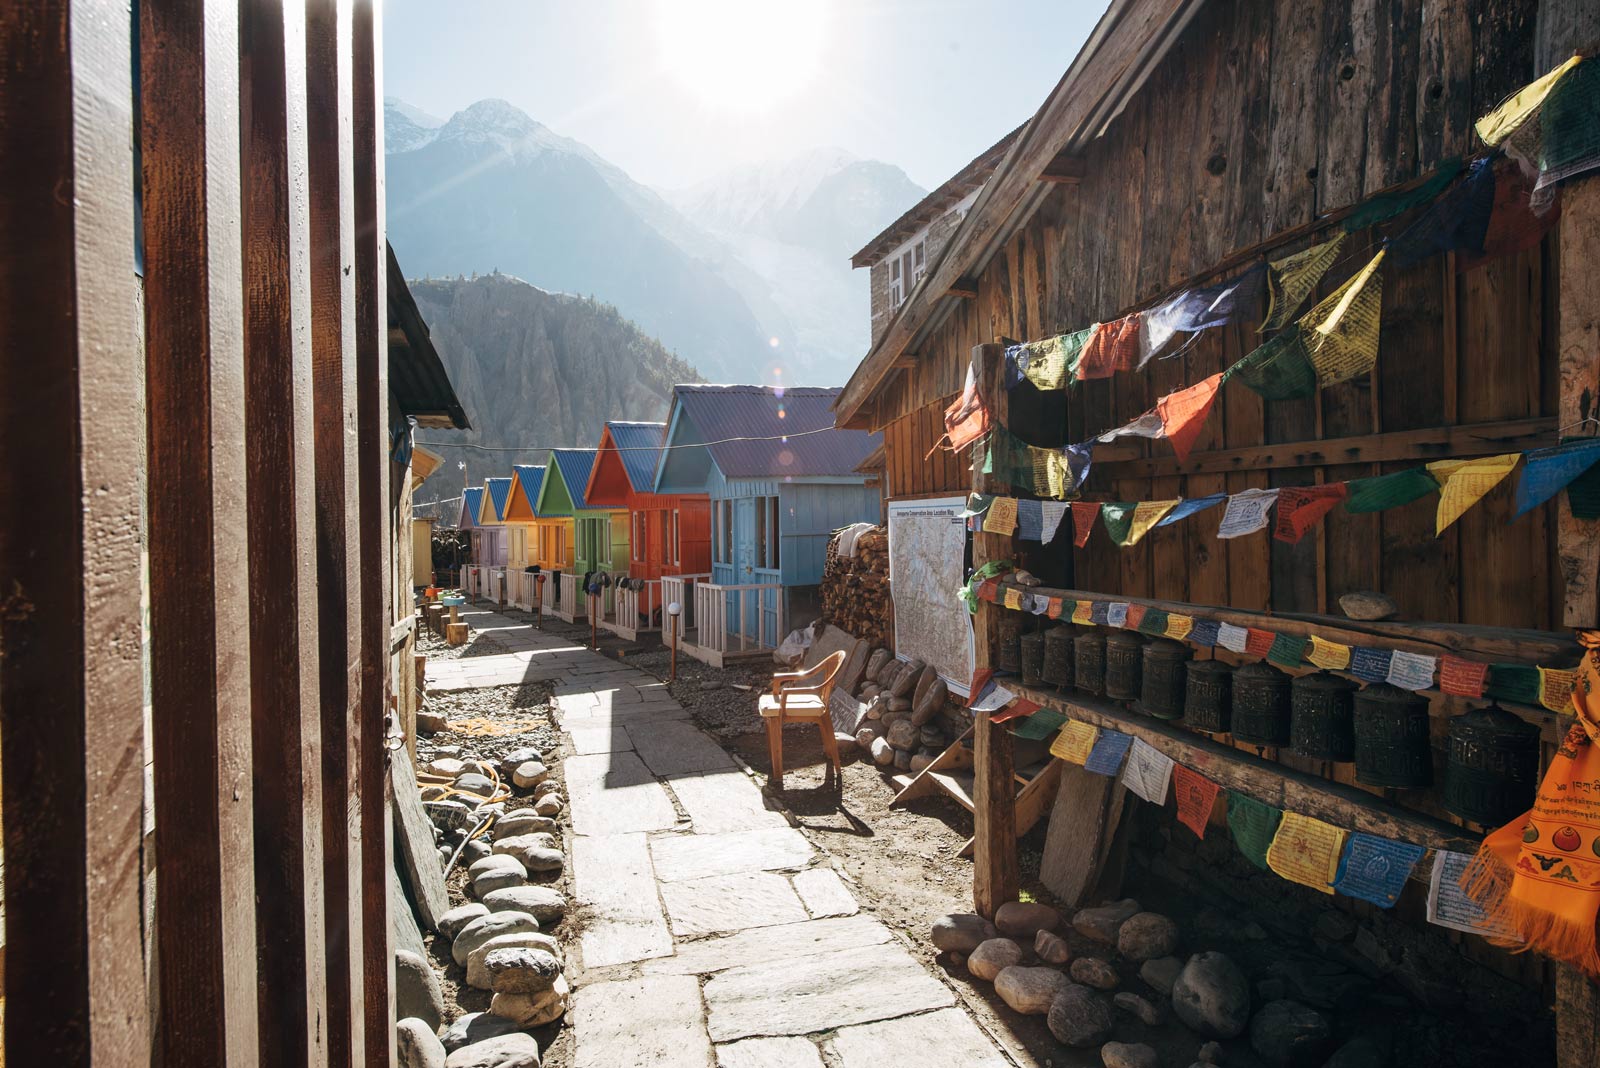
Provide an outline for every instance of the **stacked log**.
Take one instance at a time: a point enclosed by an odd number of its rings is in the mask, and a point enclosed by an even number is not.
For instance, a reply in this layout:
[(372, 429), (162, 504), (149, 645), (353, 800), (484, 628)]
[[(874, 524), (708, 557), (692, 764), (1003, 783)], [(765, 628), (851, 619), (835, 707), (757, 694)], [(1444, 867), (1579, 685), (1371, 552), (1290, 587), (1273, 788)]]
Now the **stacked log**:
[(829, 545), (820, 591), (822, 618), (856, 637), (865, 639), (875, 647), (893, 647), (890, 620), (890, 592), (887, 532), (880, 526), (858, 536), (853, 555), (840, 555), (836, 550), (838, 538)]
[(926, 767), (950, 741), (942, 720), (948, 696), (946, 685), (935, 669), (919, 660), (900, 661), (881, 648), (874, 651), (867, 664), (857, 696), (866, 705), (857, 736), (857, 744), (881, 767), (915, 773)]

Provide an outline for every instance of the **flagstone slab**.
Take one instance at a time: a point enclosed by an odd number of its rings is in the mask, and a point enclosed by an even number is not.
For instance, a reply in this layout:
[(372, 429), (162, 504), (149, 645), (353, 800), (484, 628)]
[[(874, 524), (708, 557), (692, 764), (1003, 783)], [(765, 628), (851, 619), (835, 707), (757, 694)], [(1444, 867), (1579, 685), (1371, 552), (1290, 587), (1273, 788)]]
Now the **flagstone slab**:
[[(792, 959), (776, 959), (726, 970), (708, 979), (703, 990), (711, 1038), (718, 1043), (747, 1037), (795, 1035), (865, 1023), (953, 1005), (955, 995), (898, 944), (884, 944)], [(902, 1047), (900, 1060), (913, 1047)]]
[(791, 960), (806, 956), (823, 955), (890, 942), (893, 934), (881, 923), (866, 914), (851, 917), (825, 919), (749, 929), (735, 933), (681, 944), (673, 956), (648, 961), (643, 967), (648, 972), (683, 974), (708, 974), (765, 960)]
[(590, 755), (629, 751), (633, 750), (633, 745), (624, 728), (619, 725), (593, 727), (575, 726), (566, 730), (576, 755)]
[(574, 1068), (706, 1068), (714, 1056), (703, 1023), (701, 998), (697, 980), (691, 976), (648, 976), (636, 979), (581, 984), (575, 991), (570, 1016), (575, 1034)]
[(964, 1068), (1010, 1068), (1011, 1063), (966, 1013), (951, 1007), (928, 1013), (842, 1028), (827, 1041), (840, 1068), (879, 1068), (899, 1061), (910, 1050), (937, 1051), (936, 1064), (960, 1065)]
[(733, 760), (721, 747), (692, 723), (681, 721), (652, 722), (637, 720), (626, 725), (626, 729), (644, 763), (660, 777), (735, 767)]
[(689, 713), (676, 704), (633, 703), (614, 706), (583, 706), (558, 709), (558, 722), (562, 728), (622, 725), (638, 722), (681, 720), (689, 718)]
[(734, 831), (790, 827), (782, 812), (766, 807), (765, 794), (743, 770), (725, 770), (674, 776), (668, 779), (669, 787), (691, 819), (695, 833), (707, 834)]
[(811, 868), (796, 874), (793, 879), (794, 886), (809, 914), (814, 918), (852, 915), (859, 911), (858, 902), (835, 870), (827, 868)]
[(754, 1038), (719, 1046), (716, 1050), (718, 1068), (824, 1068), (820, 1052), (809, 1039), (795, 1037)]
[(674, 935), (680, 937), (731, 932), (756, 927), (805, 921), (809, 915), (788, 880), (782, 875), (766, 872), (740, 872), (683, 882), (661, 883), (659, 888)]
[(597, 836), (668, 829), (677, 824), (677, 814), (664, 788), (632, 751), (569, 757), (563, 763), (573, 829), (576, 834)]
[(596, 837), (576, 836), (572, 846), (573, 894), (585, 914), (580, 946), (584, 968), (597, 968), (670, 955), (673, 951), (672, 940), (658, 897), (646, 838), (642, 833)]
[(663, 882), (685, 881), (726, 874), (804, 867), (813, 857), (813, 849), (802, 833), (790, 827), (721, 833), (660, 836), (653, 839), (651, 845), (657, 876)]

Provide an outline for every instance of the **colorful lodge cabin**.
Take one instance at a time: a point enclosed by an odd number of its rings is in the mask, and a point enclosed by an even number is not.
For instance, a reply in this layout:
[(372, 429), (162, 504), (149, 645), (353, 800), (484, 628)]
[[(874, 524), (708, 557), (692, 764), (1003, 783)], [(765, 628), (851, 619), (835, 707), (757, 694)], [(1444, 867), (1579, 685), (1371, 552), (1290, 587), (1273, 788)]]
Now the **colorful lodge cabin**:
[(661, 629), (665, 605), (673, 602), (662, 597), (664, 579), (676, 592), (675, 601), (688, 605), (683, 591), (696, 580), (711, 580), (710, 499), (705, 493), (655, 494), (654, 481), (666, 432), (666, 423), (613, 421), (606, 424), (584, 495), (590, 506), (626, 509), (627, 577), (638, 584), (635, 588), (615, 590), (614, 608), (604, 626), (630, 641), (641, 632)]
[(707, 494), (711, 511), (712, 582), (696, 584), (683, 646), (688, 654), (718, 666), (732, 656), (764, 654), (782, 640), (788, 620), (814, 616), (828, 540), (835, 530), (858, 521), (878, 521), (881, 505), (878, 480), (855, 469), (875, 451), (882, 437), (876, 432), (835, 429), (832, 405), (840, 392), (837, 388), (699, 385), (676, 385), (653, 492), (666, 495)]
[(492, 601), (501, 602), (505, 600), (506, 573), (509, 560), (509, 529), (505, 523), (505, 515), (510, 493), (511, 477), (493, 477), (485, 480), (478, 516), (478, 526), (483, 535), (484, 556), (476, 557), (481, 563), (479, 578), (482, 595)]
[(537, 598), (542, 603), (542, 597), (535, 589), (537, 573), (532, 570), (539, 563), (538, 538), (539, 530), (533, 505), (541, 491), (546, 469), (545, 465), (514, 465), (505, 521), (510, 534), (510, 545), (508, 575), (508, 602), (531, 612)]
[(552, 532), (555, 551), (547, 558), (541, 545), (540, 566), (552, 571), (554, 598), (546, 602), (553, 614), (570, 623), (587, 616), (587, 599), (583, 592), (585, 576), (596, 571), (611, 571), (628, 557), (626, 513), (612, 508), (590, 508), (584, 494), (594, 462), (595, 449), (552, 449), (535, 510), (539, 522)]

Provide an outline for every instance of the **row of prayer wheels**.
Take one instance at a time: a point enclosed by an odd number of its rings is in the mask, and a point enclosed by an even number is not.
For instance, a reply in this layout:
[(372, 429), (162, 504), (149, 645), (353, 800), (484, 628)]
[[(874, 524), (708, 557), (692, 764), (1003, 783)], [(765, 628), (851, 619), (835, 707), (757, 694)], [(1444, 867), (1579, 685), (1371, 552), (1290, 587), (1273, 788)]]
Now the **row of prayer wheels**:
[[(1001, 670), (1020, 673), (1024, 686), (1047, 684), (1133, 704), (1135, 710), (1162, 720), (1181, 720), (1190, 728), (1262, 747), (1286, 747), (1305, 758), (1354, 763), (1356, 781), (1371, 786), (1418, 790), (1434, 783), (1428, 702), (1422, 695), (1382, 682), (1359, 688), (1354, 681), (1323, 671), (1294, 677), (1263, 661), (1234, 667), (1219, 660), (1191, 661), (1188, 647), (1166, 637), (1144, 641), (1136, 632), (1064, 625), (1000, 641), (996, 663)], [(1494, 704), (1451, 719), (1443, 801), (1458, 816), (1484, 824), (1502, 824), (1532, 804), (1539, 763), (1539, 729)]]

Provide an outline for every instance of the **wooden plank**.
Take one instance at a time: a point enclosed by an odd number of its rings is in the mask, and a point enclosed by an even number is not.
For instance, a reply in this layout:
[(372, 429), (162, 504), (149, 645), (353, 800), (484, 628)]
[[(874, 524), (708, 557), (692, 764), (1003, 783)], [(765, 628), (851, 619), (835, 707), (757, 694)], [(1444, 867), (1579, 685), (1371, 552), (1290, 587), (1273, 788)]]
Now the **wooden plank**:
[(354, 258), (349, 4), (322, 0), (307, 5), (308, 182), (310, 193), (310, 269), (316, 513), (316, 620), (322, 764), (323, 901), (325, 909), (328, 1055), (332, 1065), (364, 1064), (363, 1017), (351, 1007), (359, 1003), (362, 984), (361, 833), (358, 780), (360, 638), (351, 609), (358, 603), (355, 439), (346, 431), (355, 421), (354, 277), (344, 269)]
[(422, 926), (437, 931), (439, 919), (450, 907), (431, 822), (423, 808), (414, 769), (409, 759), (399, 755), (392, 763), (394, 791), (394, 829), (398, 855), (418, 909)]
[(255, 1061), (258, 1047), (255, 943), (245, 491), (244, 382), (240, 208), (237, 5), (209, 0), (199, 4), (148, 3), (140, 5), (141, 91), (149, 483), (161, 490), (148, 496), (149, 658), (156, 847), (160, 864), (154, 923), (158, 1054), (160, 1063), (222, 1065)]
[(386, 728), (390, 710), (388, 629), (391, 623), (390, 576), (390, 477), (388, 451), (386, 268), (384, 218), (381, 11), (375, 0), (353, 0), (351, 42), (355, 320), (357, 526), (360, 544), (358, 629), (360, 634), (359, 741), (359, 791), (362, 840), (360, 898), (363, 912), (362, 989), (366, 1064), (371, 1068), (385, 1068), (394, 1062), (394, 970), (388, 896), (393, 861), (390, 810), (391, 797)]
[[(1559, 224), (1559, 276), (1560, 296), (1558, 332), (1560, 403), (1557, 425), (1562, 427), (1600, 416), (1600, 287), (1594, 286), (1592, 268), (1600, 254), (1600, 181), (1591, 175), (1569, 182), (1563, 189), (1562, 217)], [(1569, 627), (1594, 627), (1600, 624), (1600, 520), (1581, 520), (1572, 515), (1565, 494), (1560, 494), (1558, 521), (1559, 568), (1565, 579), (1563, 622)], [(1592, 435), (1599, 430), (1593, 423), (1566, 430), (1572, 436)]]
[(315, 582), (301, 578), (314, 553), (315, 513), (312, 446), (308, 189), (292, 176), (304, 172), (307, 154), (304, 7), (276, 0), (241, 7), (241, 128), (243, 257), (248, 266), (245, 291), (245, 431), (253, 446), (246, 452), (252, 750), (255, 773), (256, 921), (260, 1057), (263, 1064), (326, 1064), (325, 914), (322, 899), (321, 767), (316, 645), (295, 622), (315, 617)]
[(1064, 765), (1061, 772), (1040, 864), (1040, 880), (1063, 905), (1074, 908), (1090, 903), (1089, 897), (1099, 880), (1099, 874), (1109, 854), (1124, 810), (1127, 792), (1115, 777), (1094, 774), (1076, 765)]
[(146, 483), (138, 448), (145, 432), (137, 280), (132, 270), (134, 186), (128, 139), (133, 124), (130, 21), (87, 5), (11, 5), (0, 19), (0, 139), (0, 249), (0, 407), (0, 511), (11, 520), (0, 524), (0, 723), (5, 841), (4, 1033), (0, 1046), (13, 1065), (144, 1065), (151, 1061), (140, 892), (144, 753), (140, 620), (141, 516)]

